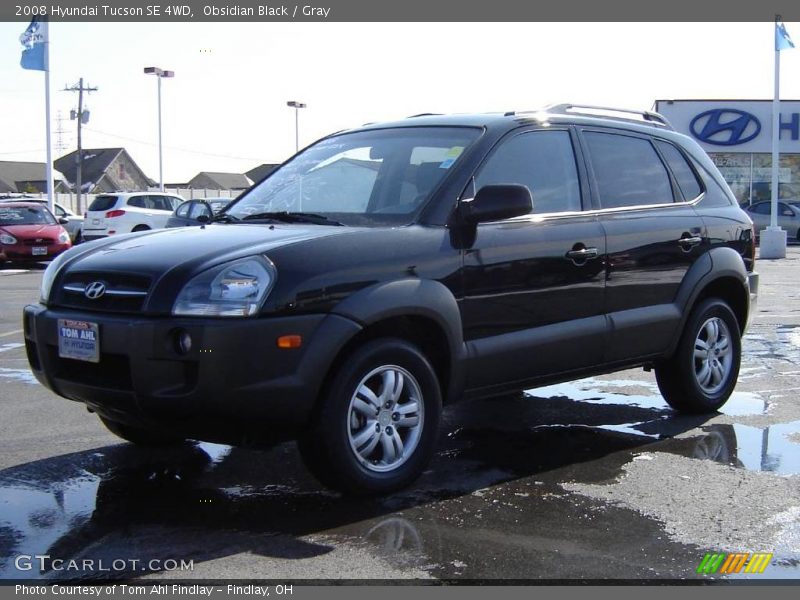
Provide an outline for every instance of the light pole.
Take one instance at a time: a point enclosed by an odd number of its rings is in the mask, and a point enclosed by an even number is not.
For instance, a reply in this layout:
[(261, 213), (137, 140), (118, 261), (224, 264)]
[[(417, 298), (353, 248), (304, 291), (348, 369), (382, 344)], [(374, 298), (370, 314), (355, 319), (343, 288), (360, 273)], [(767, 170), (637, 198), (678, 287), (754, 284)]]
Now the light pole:
[(295, 108), (295, 124), (296, 152), (300, 151), (299, 150), (299, 109), (306, 108), (307, 104), (296, 101), (288, 101), (287, 106)]
[(158, 82), (158, 136), (159, 158), (159, 187), (160, 191), (164, 192), (163, 167), (162, 135), (161, 100), (161, 78), (174, 78), (174, 71), (164, 70), (157, 67), (147, 67), (143, 69), (145, 74), (153, 74), (157, 76)]

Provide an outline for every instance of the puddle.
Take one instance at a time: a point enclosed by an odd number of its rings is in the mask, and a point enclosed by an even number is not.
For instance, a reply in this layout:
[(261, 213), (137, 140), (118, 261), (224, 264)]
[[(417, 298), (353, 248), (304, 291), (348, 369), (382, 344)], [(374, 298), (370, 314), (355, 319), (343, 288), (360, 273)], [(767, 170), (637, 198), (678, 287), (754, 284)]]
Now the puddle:
[(17, 369), (1, 368), (0, 366), (0, 377), (17, 380), (27, 384), (35, 385), (39, 385), (38, 381), (29, 369)]
[[(672, 411), (660, 394), (657, 384), (645, 381), (611, 380), (588, 378), (573, 382), (526, 390), (527, 395), (539, 397), (564, 397), (578, 401), (621, 406), (632, 406), (645, 409), (661, 411)], [(735, 391), (719, 412), (731, 416), (745, 416), (765, 414), (768, 408), (766, 401), (755, 393)], [(639, 393), (642, 389), (647, 390), (647, 394)]]
[(770, 472), (781, 475), (795, 475), (800, 474), (800, 449), (797, 444), (792, 441), (789, 437), (800, 432), (800, 420), (791, 423), (774, 425), (762, 429), (738, 424), (733, 425), (736, 441), (736, 453), (737, 465), (751, 471), (757, 471)]

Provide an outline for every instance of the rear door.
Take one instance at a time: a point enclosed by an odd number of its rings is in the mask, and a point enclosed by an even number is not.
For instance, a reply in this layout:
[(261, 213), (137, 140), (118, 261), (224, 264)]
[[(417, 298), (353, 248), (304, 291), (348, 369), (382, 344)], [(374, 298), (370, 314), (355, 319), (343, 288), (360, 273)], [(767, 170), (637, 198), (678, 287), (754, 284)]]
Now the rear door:
[[(675, 302), (679, 287), (690, 266), (703, 253), (704, 222), (693, 206), (701, 192), (700, 182), (682, 153), (671, 143), (627, 131), (596, 129), (582, 129), (582, 138), (587, 154), (594, 202), (607, 239), (606, 276), (606, 307), (610, 322), (605, 360), (612, 363), (664, 352), (671, 340), (682, 314)], [(686, 192), (682, 192), (678, 182), (681, 177)]]
[(173, 199), (170, 197), (162, 195), (153, 194), (149, 196), (149, 205), (151, 208), (149, 212), (152, 222), (153, 228), (161, 228), (165, 227), (167, 222), (175, 208), (172, 203)]
[(499, 143), (476, 173), (474, 189), (491, 184), (523, 184), (532, 191), (533, 212), (528, 215), (498, 222), (478, 224), (473, 244), (464, 250), (463, 279), (464, 295), (460, 303), (464, 333), (469, 355), (468, 386), (474, 389), (527, 381), (562, 371), (576, 370), (600, 362), (606, 325), (603, 305), (605, 243), (603, 230), (596, 217), (583, 212), (586, 177), (582, 162), (576, 154), (576, 137), (570, 128), (553, 127), (547, 130), (531, 130), (512, 133)]

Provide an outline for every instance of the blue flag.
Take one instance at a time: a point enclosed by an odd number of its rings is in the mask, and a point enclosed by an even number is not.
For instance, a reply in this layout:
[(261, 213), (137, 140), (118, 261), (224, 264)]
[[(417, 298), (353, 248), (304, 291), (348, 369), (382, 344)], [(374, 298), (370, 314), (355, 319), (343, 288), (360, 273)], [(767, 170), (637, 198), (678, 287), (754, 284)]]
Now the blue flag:
[(775, 38), (775, 50), (778, 51), (784, 50), (790, 48), (794, 48), (794, 44), (791, 39), (783, 23), (779, 21), (776, 21)]
[(23, 69), (46, 71), (48, 66), (45, 63), (45, 45), (48, 40), (48, 26), (47, 21), (41, 21), (38, 17), (34, 17), (27, 29), (20, 37), (20, 41), (23, 47), (20, 63)]

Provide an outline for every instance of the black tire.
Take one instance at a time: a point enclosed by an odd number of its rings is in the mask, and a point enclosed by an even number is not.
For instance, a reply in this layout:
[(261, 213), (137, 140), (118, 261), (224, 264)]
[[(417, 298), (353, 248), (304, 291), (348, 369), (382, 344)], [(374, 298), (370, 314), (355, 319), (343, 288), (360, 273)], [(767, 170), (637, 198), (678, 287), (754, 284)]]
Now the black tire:
[[(426, 357), (413, 345), (403, 340), (392, 338), (383, 338), (368, 342), (347, 358), (327, 382), (320, 398), (320, 405), (309, 428), (297, 441), (304, 463), (320, 482), (333, 489), (357, 495), (385, 494), (403, 488), (418, 478), (431, 459), (436, 446), (441, 410), (441, 393), (437, 375)], [(394, 394), (386, 391), (390, 386), (397, 390)], [(364, 396), (364, 388), (373, 394)]]
[[(656, 379), (662, 395), (671, 407), (682, 412), (694, 414), (705, 414), (717, 411), (728, 400), (737, 382), (741, 358), (741, 334), (735, 315), (725, 302), (715, 297), (703, 301), (692, 311), (675, 352), (670, 359), (656, 365)], [(708, 330), (710, 320), (715, 322), (718, 334), (713, 344), (706, 343), (712, 337)], [(700, 353), (706, 350), (703, 343), (710, 348), (705, 358), (695, 358), (695, 345)], [(730, 355), (723, 348), (723, 339), (728, 339)]]
[(170, 446), (180, 444), (184, 442), (184, 438), (175, 437), (152, 432), (108, 419), (98, 415), (100, 420), (110, 432), (123, 439), (134, 444), (142, 446)]
[(78, 231), (73, 242), (73, 245), (77, 245), (83, 242), (83, 240), (82, 231)]
[(146, 231), (151, 229), (149, 226), (145, 225), (136, 225), (132, 230), (132, 232), (137, 232)]

